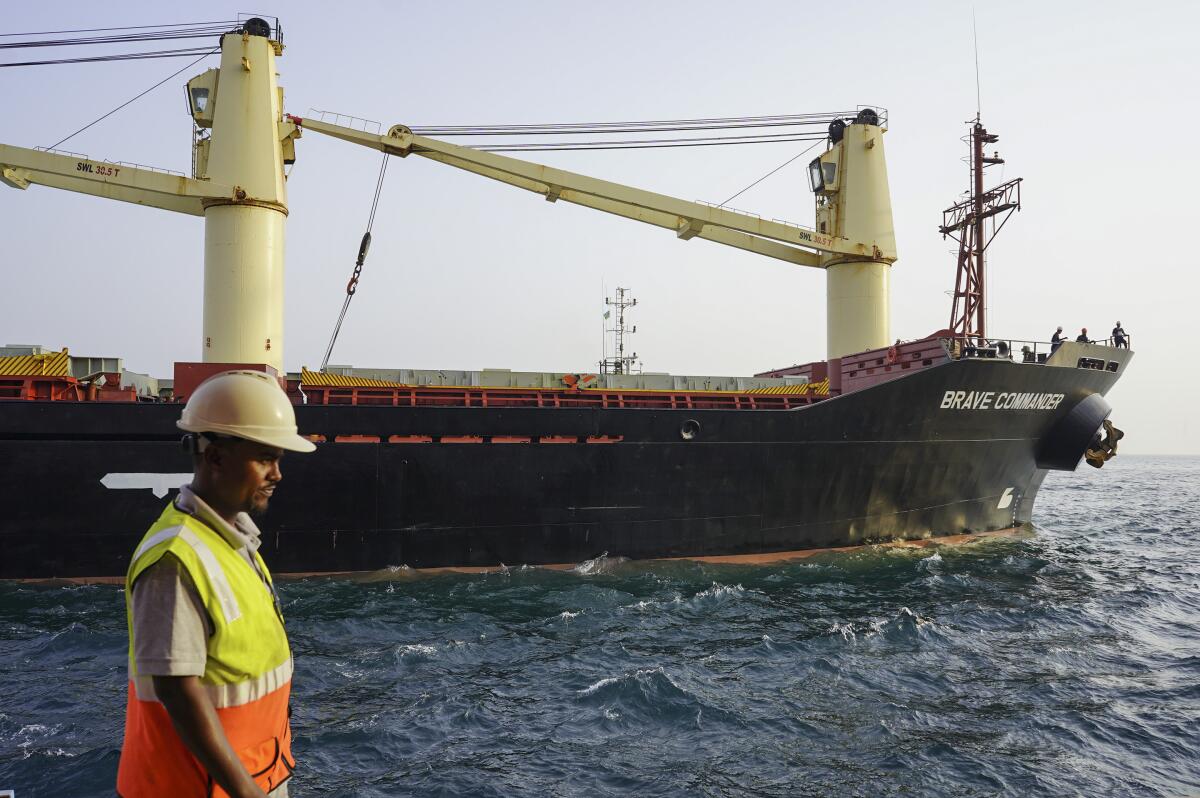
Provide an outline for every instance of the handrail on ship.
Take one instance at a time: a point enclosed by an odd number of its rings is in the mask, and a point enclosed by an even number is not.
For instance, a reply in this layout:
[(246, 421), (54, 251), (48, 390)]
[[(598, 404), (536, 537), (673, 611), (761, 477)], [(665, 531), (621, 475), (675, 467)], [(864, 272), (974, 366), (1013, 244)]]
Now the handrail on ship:
[[(970, 358), (982, 358), (1014, 360), (1019, 353), (1021, 363), (1044, 364), (1055, 349), (1053, 342), (1015, 339), (991, 338), (981, 341), (968, 335), (938, 337), (951, 360)], [(1115, 339), (1109, 338), (1090, 341), (1092, 345), (1115, 347)], [(1125, 344), (1132, 349), (1132, 336), (1126, 335)], [(1074, 342), (1071, 338), (1065, 340)]]

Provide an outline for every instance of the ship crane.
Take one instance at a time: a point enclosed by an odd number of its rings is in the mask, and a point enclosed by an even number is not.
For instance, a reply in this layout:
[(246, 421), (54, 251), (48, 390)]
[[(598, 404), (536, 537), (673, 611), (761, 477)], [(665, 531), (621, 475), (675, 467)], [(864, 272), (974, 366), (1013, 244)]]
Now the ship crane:
[(221, 63), (187, 83), (189, 108), (197, 129), (211, 132), (194, 140), (192, 178), (72, 155), (0, 144), (0, 181), (12, 187), (47, 186), (205, 217), (202, 361), (211, 364), (264, 364), (283, 372), (283, 313), (284, 229), (288, 209), (284, 166), (295, 162), (295, 140), (306, 130), (402, 157), (416, 155), (542, 195), (548, 202), (565, 201), (673, 231), (680, 240), (704, 239), (791, 263), (827, 271), (827, 350), (829, 359), (889, 345), (889, 273), (896, 254), (883, 144), (884, 127), (875, 111), (866, 108), (848, 123), (838, 120), (831, 125), (828, 150), (810, 164), (810, 178), (817, 204), (815, 229), (774, 221), (421, 136), (402, 124), (381, 135), (283, 113), (283, 91), (277, 84), (276, 59), (284, 50), (276, 28), (257, 18), (221, 38)]

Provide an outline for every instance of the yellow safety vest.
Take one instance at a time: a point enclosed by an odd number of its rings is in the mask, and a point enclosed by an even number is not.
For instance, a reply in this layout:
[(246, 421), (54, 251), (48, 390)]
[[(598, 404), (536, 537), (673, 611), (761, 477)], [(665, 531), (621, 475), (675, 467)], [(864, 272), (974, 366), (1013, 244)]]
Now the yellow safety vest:
[(132, 558), (126, 581), (126, 605), (129, 630), (129, 683), (125, 739), (118, 773), (117, 792), (126, 798), (144, 795), (200, 796), (224, 794), (179, 739), (162, 704), (156, 698), (151, 677), (136, 674), (132, 618), (132, 589), (137, 577), (168, 552), (177, 558), (190, 576), (214, 629), (208, 640), (206, 668), (200, 680), (217, 711), (232, 748), (262, 788), (269, 791), (290, 777), (294, 767), (288, 711), (292, 665), (290, 649), (267, 567), (256, 551), (253, 556), (267, 583), (217, 531), (170, 503), (145, 535)]

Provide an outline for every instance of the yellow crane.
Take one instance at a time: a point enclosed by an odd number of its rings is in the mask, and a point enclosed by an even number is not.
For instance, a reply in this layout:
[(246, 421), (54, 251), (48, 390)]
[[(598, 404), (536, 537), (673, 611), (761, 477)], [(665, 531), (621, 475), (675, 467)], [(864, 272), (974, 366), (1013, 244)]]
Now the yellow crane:
[(205, 217), (205, 237), (202, 360), (209, 363), (267, 364), (283, 372), (283, 287), (285, 224), (287, 209), (285, 165), (295, 162), (295, 139), (308, 130), (401, 157), (416, 155), (537, 193), (549, 201), (566, 201), (671, 230), (682, 240), (699, 238), (827, 272), (827, 352), (829, 359), (889, 345), (889, 274), (896, 252), (881, 125), (874, 112), (865, 112), (831, 133), (829, 148), (809, 165), (817, 205), (815, 229), (774, 221), (417, 135), (401, 124), (380, 135), (283, 113), (283, 89), (277, 84), (276, 59), (284, 49), (261, 20), (250, 20), (240, 30), (221, 36), (221, 65), (192, 78), (187, 85), (191, 115), (198, 129), (210, 132), (194, 141), (192, 178), (49, 151), (0, 144), (0, 181), (14, 188), (42, 185)]

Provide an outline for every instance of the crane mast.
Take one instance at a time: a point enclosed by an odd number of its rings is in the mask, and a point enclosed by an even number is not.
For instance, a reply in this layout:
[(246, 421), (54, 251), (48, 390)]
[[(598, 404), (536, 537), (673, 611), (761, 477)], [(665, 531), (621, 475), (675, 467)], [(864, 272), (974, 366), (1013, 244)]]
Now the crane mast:
[(828, 149), (809, 166), (817, 205), (816, 228), (811, 229), (673, 197), (416, 135), (401, 124), (381, 135), (283, 114), (283, 92), (277, 83), (275, 58), (283, 53), (281, 36), (258, 17), (221, 39), (221, 66), (196, 76), (187, 84), (189, 108), (196, 127), (192, 178), (0, 144), (0, 181), (18, 189), (39, 184), (205, 217), (202, 358), (207, 364), (265, 364), (283, 372), (283, 292), (285, 221), (288, 212), (284, 166), (295, 161), (294, 141), (306, 129), (403, 157), (414, 154), (533, 192), (552, 202), (562, 200), (671, 230), (682, 240), (703, 239), (827, 272), (827, 350), (830, 360), (889, 344), (889, 273), (896, 254), (883, 144), (884, 127), (875, 111), (866, 108), (853, 119), (831, 124)]
[(209, 70), (188, 82), (188, 103), (197, 128), (211, 128), (211, 136), (197, 140), (192, 178), (157, 171), (0, 144), (0, 180), (17, 189), (39, 184), (200, 216), (205, 218), (203, 324), (200, 348), (203, 362), (270, 366), (283, 373), (283, 342), (284, 228), (288, 211), (284, 164), (295, 159), (293, 140), (299, 133), (282, 115), (282, 93), (276, 78), (276, 58), (283, 48), (267, 23), (255, 17), (237, 31), (222, 35), (220, 68)]

